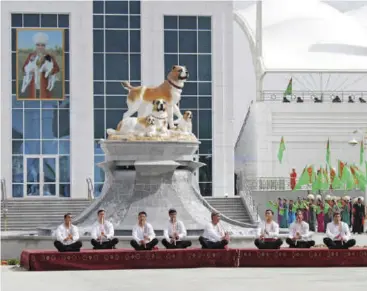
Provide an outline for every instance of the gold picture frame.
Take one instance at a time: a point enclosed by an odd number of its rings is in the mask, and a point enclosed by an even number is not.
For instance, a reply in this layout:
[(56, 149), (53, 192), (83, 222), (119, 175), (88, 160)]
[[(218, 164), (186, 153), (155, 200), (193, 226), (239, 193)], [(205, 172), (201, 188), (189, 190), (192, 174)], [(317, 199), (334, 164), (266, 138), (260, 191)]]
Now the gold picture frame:
[(60, 101), (65, 99), (65, 29), (59, 28), (16, 28), (16, 98), (20, 101), (34, 101), (45, 100), (52, 101)]

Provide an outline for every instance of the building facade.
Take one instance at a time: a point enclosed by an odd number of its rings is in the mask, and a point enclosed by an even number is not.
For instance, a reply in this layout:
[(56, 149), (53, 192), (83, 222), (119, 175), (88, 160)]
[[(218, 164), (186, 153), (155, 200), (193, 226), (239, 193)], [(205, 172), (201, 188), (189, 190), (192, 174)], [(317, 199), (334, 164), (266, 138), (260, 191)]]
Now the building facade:
[[(100, 194), (104, 180), (104, 172), (96, 165), (105, 159), (97, 141), (106, 137), (106, 128), (115, 127), (126, 109), (127, 92), (119, 84), (126, 79), (134, 85), (158, 85), (164, 80), (171, 67), (176, 64), (186, 65), (190, 73), (190, 77), (183, 91), (180, 109), (194, 111), (193, 130), (201, 142), (198, 153), (198, 160), (206, 164), (199, 172), (198, 178), (202, 195), (221, 196), (225, 193), (234, 194), (234, 167), (232, 42), (232, 2), (133, 1), (124, 1), (25, 2), (7, 1), (1, 3), (2, 51), (1, 154), (1, 175), (6, 185), (8, 198), (36, 198), (40, 197), (80, 199), (88, 196), (87, 178), (93, 180), (96, 197)], [(53, 69), (57, 76), (54, 89), (46, 89), (47, 85), (30, 73), (43, 68), (38, 62), (38, 52), (43, 49), (51, 51), (58, 56), (52, 59)], [(32, 89), (40, 96), (36, 97), (26, 94)], [(47, 34), (46, 48), (40, 39)], [(49, 96), (59, 88), (60, 95)], [(58, 44), (58, 34), (62, 40)], [(24, 94), (22, 84), (26, 88)]]

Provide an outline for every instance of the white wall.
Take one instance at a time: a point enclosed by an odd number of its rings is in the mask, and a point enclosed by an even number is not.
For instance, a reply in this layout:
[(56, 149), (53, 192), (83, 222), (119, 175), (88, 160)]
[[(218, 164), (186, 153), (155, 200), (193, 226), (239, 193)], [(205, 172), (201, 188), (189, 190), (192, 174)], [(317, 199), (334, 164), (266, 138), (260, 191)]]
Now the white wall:
[(70, 131), (71, 147), (70, 151), (71, 157), (71, 192), (72, 198), (87, 198), (87, 185), (85, 179), (90, 176), (93, 180), (94, 162), (93, 156), (94, 152), (93, 141), (94, 136), (93, 113), (93, 1), (61, 1), (39, 2), (5, 1), (1, 1), (1, 8), (1, 122), (1, 174), (6, 180), (7, 196), (12, 199), (12, 144), (11, 140), (12, 132), (11, 116), (12, 96), (10, 72), (11, 72), (11, 13), (54, 13), (69, 14), (70, 35)]
[(249, 106), (252, 100), (256, 101), (256, 74), (249, 42), (245, 34), (237, 22), (233, 21), (234, 42), (233, 49), (234, 52), (233, 57), (235, 61), (233, 67), (233, 85), (234, 107), (234, 131), (235, 141), (236, 141), (241, 129), (245, 117)]
[(158, 84), (162, 82), (162, 77), (164, 74), (164, 40), (163, 23), (164, 15), (199, 15), (212, 16), (212, 53), (213, 99), (212, 103), (213, 113), (213, 196), (223, 196), (224, 192), (234, 196), (234, 164), (233, 105), (233, 38), (232, 1), (227, 1), (219, 2), (215, 1), (211, 2), (205, 1), (190, 2), (184, 1), (164, 1), (160, 2), (152, 1), (142, 1), (141, 5), (142, 17), (141, 21), (142, 41), (142, 83), (147, 84)]
[[(359, 163), (359, 153), (360, 149), (358, 145), (354, 147), (350, 146), (347, 142), (354, 136), (352, 133), (355, 129), (362, 128), (367, 129), (367, 109), (359, 104), (293, 104), (271, 103), (264, 102), (255, 104), (253, 112), (256, 116), (256, 136), (258, 149), (257, 156), (257, 176), (264, 177), (283, 177), (288, 176), (291, 168), (295, 167), (298, 173), (302, 171), (306, 164), (315, 164), (315, 166), (325, 165), (326, 149), (326, 143), (328, 138), (330, 139), (331, 155), (331, 164), (336, 167), (338, 159), (351, 163)], [(283, 158), (283, 162), (281, 165), (277, 159), (277, 155), (281, 136), (284, 136), (286, 147)]]

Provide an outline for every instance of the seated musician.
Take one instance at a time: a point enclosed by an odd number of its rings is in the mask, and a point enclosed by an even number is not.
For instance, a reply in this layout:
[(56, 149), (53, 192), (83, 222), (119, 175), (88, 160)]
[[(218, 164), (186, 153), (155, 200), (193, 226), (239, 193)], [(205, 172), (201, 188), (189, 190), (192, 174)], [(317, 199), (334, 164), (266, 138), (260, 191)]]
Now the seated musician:
[(289, 236), (286, 240), (286, 242), (290, 247), (291, 248), (309, 248), (315, 245), (315, 241), (311, 240), (310, 241), (311, 235), (309, 231), (309, 224), (304, 221), (303, 220), (303, 214), (301, 210), (296, 211), (296, 221), (291, 224), (289, 230)]
[(72, 217), (70, 213), (68, 213), (64, 215), (64, 223), (59, 226), (58, 227), (56, 231), (56, 240), (54, 243), (54, 245), (59, 252), (79, 252), (82, 246), (82, 242), (80, 241), (79, 240), (79, 234), (77, 226), (73, 225), (71, 221)]
[(91, 237), (92, 237), (91, 244), (93, 245), (93, 249), (113, 249), (117, 248), (115, 247), (118, 243), (118, 239), (114, 237), (114, 228), (111, 222), (105, 220), (105, 212), (102, 208), (101, 210), (98, 210), (97, 214), (98, 218), (97, 222), (92, 226)]
[(255, 239), (255, 244), (258, 249), (279, 249), (280, 247), (283, 243), (283, 241), (277, 237), (279, 234), (279, 225), (274, 221), (273, 220), (273, 211), (269, 209), (268, 208), (265, 212), (265, 221), (261, 223), (259, 228), (258, 229), (257, 239)]
[(189, 247), (192, 245), (191, 241), (185, 240), (182, 238), (186, 237), (187, 233), (184, 225), (182, 221), (177, 220), (177, 211), (174, 209), (170, 209), (169, 212), (169, 216), (170, 218), (165, 229), (164, 230), (164, 239), (162, 240), (162, 244), (168, 249), (180, 249)]
[(211, 222), (209, 223), (205, 226), (203, 235), (199, 237), (199, 241), (203, 249), (224, 249), (229, 242), (230, 238), (228, 233), (224, 231), (219, 221), (220, 221), (220, 214), (215, 212), (211, 214)]
[(155, 235), (154, 229), (150, 223), (146, 222), (146, 218), (147, 216), (146, 212), (143, 211), (138, 213), (138, 224), (133, 228), (132, 232), (133, 240), (130, 241), (130, 245), (136, 250), (152, 250), (158, 243), (158, 241)]
[(333, 221), (327, 224), (326, 233), (327, 237), (323, 239), (324, 244), (330, 249), (347, 249), (354, 246), (357, 242), (353, 239), (350, 239), (351, 235), (349, 227), (346, 223), (341, 221), (341, 214), (338, 212), (334, 212), (333, 217)]

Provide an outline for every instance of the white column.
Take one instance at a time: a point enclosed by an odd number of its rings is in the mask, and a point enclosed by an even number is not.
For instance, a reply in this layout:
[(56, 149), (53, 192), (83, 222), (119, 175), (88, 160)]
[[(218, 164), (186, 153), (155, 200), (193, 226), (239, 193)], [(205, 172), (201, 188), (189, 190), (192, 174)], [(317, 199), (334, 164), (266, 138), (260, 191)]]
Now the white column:
[(94, 180), (94, 149), (93, 142), (94, 138), (93, 89), (93, 1), (81, 1), (79, 2), (73, 2), (76, 9), (70, 15), (70, 113), (70, 128), (71, 150), (71, 197), (75, 199), (88, 198), (87, 178)]
[(12, 96), (11, 71), (11, 62), (12, 58), (11, 53), (11, 10), (13, 2), (2, 2), (1, 5), (1, 103), (1, 124), (0, 128), (1, 132), (1, 178), (6, 179), (7, 197), (12, 198), (12, 120), (12, 114), (11, 110), (12, 106)]

